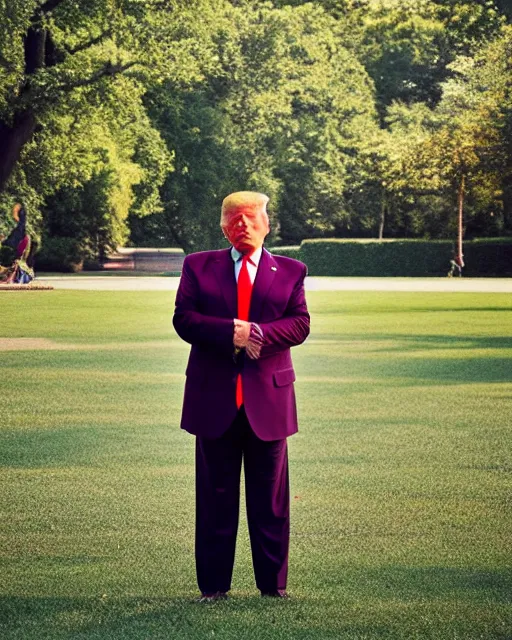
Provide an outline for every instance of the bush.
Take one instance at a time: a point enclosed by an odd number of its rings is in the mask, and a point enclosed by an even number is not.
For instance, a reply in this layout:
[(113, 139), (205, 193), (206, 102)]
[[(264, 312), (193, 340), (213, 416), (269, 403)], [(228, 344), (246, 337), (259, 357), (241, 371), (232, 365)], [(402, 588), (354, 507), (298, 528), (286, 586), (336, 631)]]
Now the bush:
[[(390, 239), (380, 241), (375, 239), (312, 239), (303, 241), (297, 251), (296, 247), (277, 247), (271, 250), (276, 254), (285, 255), (296, 258), (307, 264), (310, 276), (339, 276), (424, 277), (445, 276), (448, 272), (456, 243), (450, 240)], [(467, 241), (464, 245), (464, 258), (466, 266), (462, 273), (468, 277), (488, 276), (512, 276), (512, 238), (490, 238)]]
[(7, 246), (0, 246), (0, 265), (5, 267), (10, 265), (14, 262), (15, 256), (15, 251), (11, 247)]
[(302, 260), (300, 250), (300, 246), (280, 246), (276, 247), (272, 247), (267, 250), (276, 255), (288, 257), (293, 258), (298, 260)]
[(487, 238), (485, 239), (479, 239), (466, 243), (464, 251), (464, 258), (466, 266), (464, 270), (464, 275), (471, 276), (512, 276), (512, 238)]
[(39, 270), (73, 272), (82, 271), (84, 256), (84, 251), (79, 240), (68, 237), (60, 237), (48, 238), (44, 238), (42, 249), (36, 256), (35, 266)]

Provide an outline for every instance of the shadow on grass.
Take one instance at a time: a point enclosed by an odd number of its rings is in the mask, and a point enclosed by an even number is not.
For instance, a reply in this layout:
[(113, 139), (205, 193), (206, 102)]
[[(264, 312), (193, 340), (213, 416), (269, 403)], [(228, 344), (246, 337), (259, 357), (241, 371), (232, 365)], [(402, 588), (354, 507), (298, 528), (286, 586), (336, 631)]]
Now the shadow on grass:
[(187, 610), (187, 603), (186, 599), (158, 598), (129, 598), (109, 599), (101, 597), (92, 598), (42, 597), (2, 597), (0, 601), (0, 630), (3, 638), (68, 638), (72, 637), (89, 638), (135, 638), (164, 637), (164, 631), (170, 637), (186, 637), (185, 632), (191, 629), (193, 616)]
[[(423, 357), (406, 358), (396, 354), (386, 358), (352, 358), (341, 355), (323, 356), (321, 362), (305, 359), (304, 370), (308, 372), (306, 382), (315, 382), (315, 376), (319, 376), (317, 382), (321, 382), (322, 388), (318, 388), (317, 394), (332, 396), (332, 386), (340, 386), (343, 390), (343, 397), (347, 396), (347, 391), (351, 386), (356, 391), (375, 389), (375, 385), (383, 385), (390, 388), (404, 386), (441, 386), (466, 384), (497, 383), (511, 383), (512, 357), (483, 357), (461, 358)], [(300, 372), (297, 381), (301, 383)], [(324, 376), (328, 376), (330, 380), (326, 381)], [(360, 382), (361, 377), (367, 382)], [(354, 381), (349, 380), (353, 377)]]
[[(177, 372), (184, 373), (186, 363), (182, 349), (175, 349), (177, 342), (168, 339), (166, 347), (147, 346), (142, 342), (137, 343), (137, 349), (111, 349), (107, 347), (90, 351), (82, 351), (79, 344), (76, 350), (67, 349), (62, 351), (56, 350), (30, 350), (2, 354), (2, 370), (9, 376), (8, 369), (16, 373), (24, 369), (40, 369), (42, 381), (47, 370), (61, 370), (64, 376), (67, 371), (84, 372), (81, 381), (82, 385), (95, 385), (94, 376), (96, 372), (110, 373), (114, 375), (121, 373), (150, 373), (155, 375), (168, 373), (173, 365), (180, 368)], [(167, 336), (157, 336), (155, 340), (165, 340)], [(87, 379), (88, 374), (92, 379)]]
[(389, 638), (396, 637), (385, 624), (362, 622), (349, 624), (329, 618), (323, 619), (319, 613), (322, 603), (308, 603), (303, 600), (278, 601), (257, 596), (243, 598), (234, 596), (227, 601), (210, 604), (198, 604), (194, 598), (122, 598), (110, 601), (102, 598), (33, 598), (11, 597), (0, 599), (0, 632), (5, 640), (31, 640), (77, 638), (120, 640), (149, 638), (154, 639), (190, 640), (212, 638), (235, 640), (287, 639), (291, 640), (338, 639), (341, 632), (345, 638)]
[[(505, 568), (501, 570), (481, 570), (452, 567), (441, 567), (437, 566), (427, 567), (387, 566), (376, 569), (368, 569), (364, 571), (344, 572), (344, 579), (356, 585), (363, 585), (366, 593), (370, 592), (382, 599), (397, 598), (405, 602), (433, 599), (454, 599), (460, 602), (465, 601), (487, 603), (512, 603), (512, 570)], [(361, 588), (356, 589), (361, 594)]]
[[(460, 349), (464, 351), (471, 349), (512, 349), (512, 336), (473, 336), (463, 335), (453, 336), (427, 335), (411, 336), (400, 334), (394, 334), (390, 339), (399, 341), (400, 346), (388, 348), (391, 351), (438, 349)], [(376, 339), (386, 342), (386, 336), (377, 336)]]
[(152, 467), (168, 467), (176, 464), (175, 456), (190, 447), (189, 442), (181, 440), (177, 441), (178, 431), (171, 431), (168, 423), (155, 424), (147, 428), (128, 426), (124, 427), (96, 426), (78, 426), (23, 430), (5, 430), (1, 431), (0, 466), (14, 468), (69, 467), (86, 466), (103, 468), (118, 464), (123, 465), (147, 465), (149, 460)]
[[(363, 338), (368, 347), (360, 346), (361, 351), (382, 351), (397, 352), (435, 349), (459, 349), (465, 351), (469, 349), (512, 349), (512, 336), (482, 336), (460, 335), (416, 335), (392, 333), (388, 334), (368, 334)], [(317, 336), (309, 336), (306, 344), (314, 347), (316, 342), (322, 343), (327, 342), (338, 343), (341, 349), (352, 344), (362, 345), (361, 334), (349, 335), (345, 334), (342, 338), (338, 333), (324, 333)]]
[[(399, 567), (389, 566), (378, 569), (346, 570), (341, 574), (324, 576), (317, 587), (288, 601), (283, 601), (233, 594), (229, 601), (205, 605), (197, 604), (194, 597), (61, 597), (28, 597), (14, 596), (0, 598), (0, 632), (3, 638), (31, 640), (70, 638), (107, 638), (113, 640), (124, 638), (153, 638), (193, 639), (198, 638), (247, 639), (274, 638), (278, 639), (391, 638), (426, 637), (478, 637), (484, 627), (492, 638), (507, 638), (506, 630), (499, 624), (498, 609), (509, 602), (512, 591), (512, 577), (509, 571), (483, 571), (446, 567)], [(489, 618), (479, 624), (478, 611), (485, 609), (492, 617), (493, 606), (496, 611), (496, 629), (489, 630)], [(473, 621), (466, 618), (468, 609), (476, 612)], [(421, 627), (428, 632), (427, 636), (421, 635)], [(469, 624), (473, 634), (467, 635)]]
[[(395, 379), (392, 384), (396, 385), (398, 379), (406, 379), (408, 384), (418, 385), (510, 382), (512, 366), (512, 337), (439, 336), (435, 335), (414, 336), (399, 334), (372, 334), (362, 341), (358, 335), (346, 336), (342, 339), (336, 334), (323, 334), (318, 341), (329, 352), (318, 355), (314, 338), (310, 339), (300, 355), (308, 365), (304, 367), (308, 376), (319, 375), (337, 377), (343, 377), (343, 385), (350, 384), (350, 377), (372, 379), (376, 382), (384, 383), (391, 378)], [(482, 354), (477, 351), (493, 350), (492, 354)]]
[(512, 356), (508, 358), (504, 357), (490, 358), (483, 357), (473, 358), (435, 358), (395, 359), (382, 363), (375, 363), (372, 374), (379, 378), (408, 378), (410, 383), (415, 384), (441, 385), (452, 384), (485, 383), (492, 383), (511, 382)]

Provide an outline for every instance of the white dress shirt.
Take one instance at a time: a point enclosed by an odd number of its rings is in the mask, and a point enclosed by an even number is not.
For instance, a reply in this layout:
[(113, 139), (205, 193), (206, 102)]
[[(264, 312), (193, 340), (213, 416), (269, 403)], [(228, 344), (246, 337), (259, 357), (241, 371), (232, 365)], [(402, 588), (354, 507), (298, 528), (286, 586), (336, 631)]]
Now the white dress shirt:
[[(248, 272), (252, 285), (255, 279), (259, 263), (262, 253), (263, 247), (260, 247), (253, 252), (250, 257), (247, 263)], [(240, 270), (241, 270), (243, 253), (241, 253), (232, 246), (231, 252), (231, 256), (234, 262), (235, 276), (236, 281), (238, 282), (238, 278)]]

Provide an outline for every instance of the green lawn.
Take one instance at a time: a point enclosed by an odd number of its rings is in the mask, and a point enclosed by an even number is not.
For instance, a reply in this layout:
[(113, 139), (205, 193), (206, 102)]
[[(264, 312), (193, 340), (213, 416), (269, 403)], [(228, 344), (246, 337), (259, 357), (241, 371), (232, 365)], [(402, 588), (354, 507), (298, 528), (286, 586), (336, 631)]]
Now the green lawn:
[(309, 295), (313, 332), (306, 344), (294, 350), (301, 431), (290, 439), (292, 526), (288, 602), (260, 599), (254, 585), (245, 516), (242, 516), (231, 601), (202, 606), (191, 602), (197, 593), (193, 555), (194, 507), (194, 438), (178, 428), (188, 347), (172, 331), (173, 293), (43, 291), (0, 293), (0, 343), (12, 349), (0, 351), (1, 376), (0, 419), (1, 510), (0, 515), (0, 638), (5, 639), (268, 639), (504, 639), (512, 637), (511, 509), (512, 301), (507, 294), (461, 294), (316, 292)]

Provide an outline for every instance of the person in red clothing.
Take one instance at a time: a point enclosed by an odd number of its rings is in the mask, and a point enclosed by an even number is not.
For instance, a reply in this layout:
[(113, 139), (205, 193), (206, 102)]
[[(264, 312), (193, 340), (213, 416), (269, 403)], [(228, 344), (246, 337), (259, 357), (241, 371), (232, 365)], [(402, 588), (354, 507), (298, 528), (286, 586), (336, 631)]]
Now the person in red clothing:
[(17, 224), (6, 239), (3, 234), (0, 234), (0, 242), (5, 246), (11, 247), (15, 252), (15, 259), (12, 265), (8, 267), (0, 267), (0, 283), (7, 284), (27, 284), (32, 281), (34, 277), (33, 260), (34, 247), (30, 237), (26, 229), (26, 211), (21, 203), (16, 203), (13, 208), (13, 217)]
[(266, 207), (268, 196), (253, 192), (237, 192), (223, 199), (220, 227), (232, 247), (223, 250), (199, 252), (186, 257), (177, 294), (173, 324), (179, 336), (192, 345), (187, 367), (181, 427), (196, 436), (196, 527), (195, 550), (197, 577), (202, 603), (226, 598), (231, 586), (239, 512), (240, 476), (243, 459), (248, 522), (256, 584), (262, 595), (286, 598), (289, 538), (289, 476), (286, 438), (298, 430), (294, 386), (295, 376), (289, 347), (301, 344), (309, 334), (310, 320), (304, 293), (306, 266), (297, 260), (273, 255), (262, 246), (270, 228)]

